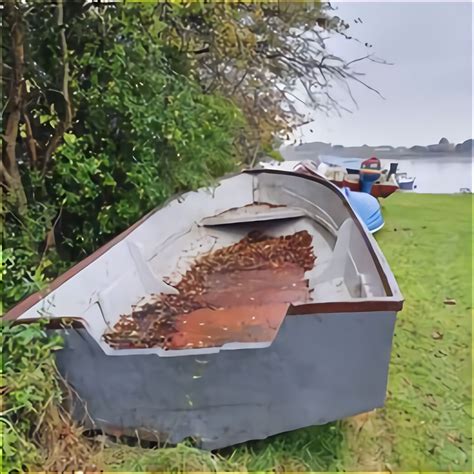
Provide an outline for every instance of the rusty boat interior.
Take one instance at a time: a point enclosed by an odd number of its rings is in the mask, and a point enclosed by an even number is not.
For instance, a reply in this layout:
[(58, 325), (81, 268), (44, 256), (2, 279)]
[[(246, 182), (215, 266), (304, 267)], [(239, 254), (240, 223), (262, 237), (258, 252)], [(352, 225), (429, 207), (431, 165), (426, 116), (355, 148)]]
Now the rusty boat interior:
[(46, 317), (51, 321), (71, 321), (82, 325), (106, 355), (156, 354), (163, 357), (212, 353), (245, 348), (265, 348), (272, 344), (286, 316), (322, 312), (359, 311), (372, 308), (377, 304), (396, 311), (401, 308), (401, 295), (385, 260), (374, 239), (365, 229), (341, 192), (325, 179), (281, 171), (252, 170), (224, 178), (214, 187), (187, 193), (170, 200), (53, 282), (46, 292), (33, 294), (5, 315), (20, 322)]

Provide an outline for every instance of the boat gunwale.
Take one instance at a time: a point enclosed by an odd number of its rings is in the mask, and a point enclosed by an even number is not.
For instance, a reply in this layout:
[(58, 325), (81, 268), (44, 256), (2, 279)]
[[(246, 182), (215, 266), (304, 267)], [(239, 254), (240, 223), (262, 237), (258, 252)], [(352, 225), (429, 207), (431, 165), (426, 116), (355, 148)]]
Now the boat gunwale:
[[(403, 301), (389, 300), (388, 297), (378, 297), (360, 301), (341, 301), (327, 302), (307, 303), (298, 305), (290, 304), (285, 317), (305, 316), (326, 314), (349, 313), (376, 312), (397, 312), (402, 309), (402, 305)], [(87, 329), (88, 323), (85, 318), (76, 316), (61, 316), (47, 319), (46, 328), (51, 330), (73, 328), (77, 329), (82, 328)], [(24, 319), (12, 319), (11, 323), (15, 325), (22, 324), (30, 324), (42, 319), (29, 317)]]
[[(314, 302), (297, 305), (291, 305), (287, 314), (310, 314), (344, 312), (361, 311), (400, 311), (403, 306), (403, 298), (396, 281), (373, 237), (365, 228), (357, 215), (348, 202), (341, 189), (323, 177), (309, 175), (294, 171), (271, 169), (253, 168), (225, 175), (219, 179), (219, 181), (237, 176), (243, 173), (254, 174), (267, 173), (294, 176), (313, 181), (329, 188), (339, 196), (362, 235), (371, 255), (387, 296), (381, 297), (362, 299), (355, 301)], [(113, 238), (88, 256), (74, 265), (49, 283), (45, 289), (34, 293), (26, 297), (14, 306), (2, 316), (2, 320), (11, 321), (17, 320), (24, 313), (53, 291), (92, 263), (125, 238), (161, 208), (166, 207), (169, 203), (185, 195), (198, 191), (194, 190), (176, 194), (172, 196), (159, 206), (151, 210), (136, 222)], [(57, 318), (50, 318), (49, 321), (67, 319), (79, 321), (83, 318), (66, 316)], [(36, 321), (43, 318), (26, 318), (18, 321), (19, 323)]]

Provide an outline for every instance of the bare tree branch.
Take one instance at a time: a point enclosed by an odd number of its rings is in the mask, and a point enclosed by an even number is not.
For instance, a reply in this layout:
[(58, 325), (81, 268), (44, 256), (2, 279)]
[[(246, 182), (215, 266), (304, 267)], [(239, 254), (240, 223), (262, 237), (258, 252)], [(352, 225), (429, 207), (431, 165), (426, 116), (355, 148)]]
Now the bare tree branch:
[(35, 168), (37, 163), (37, 159), (36, 142), (34, 138), (31, 123), (28, 115), (23, 107), (22, 116), (25, 123), (26, 135), (26, 142), (29, 155), (30, 159), (30, 164), (31, 168)]

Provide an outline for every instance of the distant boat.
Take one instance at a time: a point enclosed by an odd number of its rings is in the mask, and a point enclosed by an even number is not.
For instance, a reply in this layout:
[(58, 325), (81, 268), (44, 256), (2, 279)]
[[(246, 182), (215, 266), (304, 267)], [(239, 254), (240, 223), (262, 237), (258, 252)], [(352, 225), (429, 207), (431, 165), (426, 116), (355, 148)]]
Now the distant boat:
[(407, 173), (403, 172), (399, 173), (396, 173), (396, 179), (400, 189), (405, 190), (412, 190), (416, 187), (414, 184), (416, 178), (414, 177), (409, 177), (408, 178)]
[(372, 157), (362, 162), (360, 169), (359, 174), (360, 191), (370, 194), (374, 183), (380, 179), (382, 175), (381, 161), (376, 157)]
[[(366, 161), (369, 166), (369, 160), (365, 160), (352, 158), (348, 159), (334, 157), (326, 155), (321, 155), (320, 160), (322, 165), (318, 166), (321, 170), (324, 166), (324, 174), (328, 179), (339, 187), (347, 187), (353, 191), (363, 191), (360, 178), (360, 169)], [(367, 181), (367, 176), (375, 171), (372, 177), (377, 176), (377, 171), (381, 170), (377, 178), (371, 185), (367, 185), (365, 192), (369, 191), (375, 198), (386, 198), (395, 192), (400, 188), (395, 176), (398, 163), (391, 163), (389, 172), (378, 167), (380, 162), (377, 158), (373, 157), (375, 159), (370, 162), (370, 166), (375, 166), (376, 170), (368, 170), (364, 171), (365, 176), (363, 181)]]
[(363, 161), (362, 159), (354, 158), (346, 158), (338, 157), (327, 155), (319, 155), (319, 161), (334, 167), (342, 167), (346, 169), (348, 174), (359, 174), (360, 167)]
[[(373, 183), (369, 193), (376, 198), (386, 198), (398, 190), (399, 186), (394, 176), (392, 175), (388, 177), (386, 173), (382, 173), (379, 179)], [(329, 170), (328, 174), (328, 178), (333, 182), (340, 187), (347, 187), (353, 191), (361, 191), (360, 176), (358, 175), (346, 173), (340, 174), (334, 173)], [(334, 179), (330, 176), (334, 176)]]
[[(328, 179), (339, 187), (347, 187), (352, 191), (362, 191), (361, 187), (360, 176), (359, 174), (350, 173), (343, 167), (339, 166), (324, 166), (324, 164), (319, 167), (319, 168)], [(370, 190), (371, 195), (377, 198), (385, 198), (396, 192), (399, 188), (395, 175), (397, 163), (391, 163), (390, 170), (382, 170), (376, 181), (372, 183)]]
[(312, 176), (324, 178), (339, 187), (343, 188), (343, 192), (352, 207), (371, 233), (375, 233), (383, 227), (384, 223), (380, 205), (376, 199), (368, 194), (360, 192), (358, 189), (352, 189), (351, 186), (343, 185), (340, 186), (326, 175), (326, 172), (330, 174), (333, 168), (323, 163), (311, 160), (297, 161), (299, 162), (287, 161), (276, 163), (261, 162), (260, 165), (267, 169), (276, 169), (298, 173), (306, 174)]

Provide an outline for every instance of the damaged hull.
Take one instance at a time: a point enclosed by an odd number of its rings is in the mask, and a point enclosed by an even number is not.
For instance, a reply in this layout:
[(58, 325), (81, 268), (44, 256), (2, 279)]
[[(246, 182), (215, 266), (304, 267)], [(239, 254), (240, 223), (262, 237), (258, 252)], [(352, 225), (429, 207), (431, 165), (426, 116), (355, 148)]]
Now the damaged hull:
[(377, 244), (353, 210), (342, 192), (323, 178), (270, 170), (253, 170), (222, 179), (215, 188), (190, 192), (169, 201), (53, 282), (46, 292), (34, 294), (12, 309), (5, 317), (20, 323), (47, 317), (49, 330), (63, 334), (66, 346), (56, 354), (59, 369), (76, 393), (74, 416), (91, 429), (172, 443), (192, 438), (203, 448), (214, 449), (302, 427), (329, 422), (382, 406), (384, 402), (394, 323), (403, 301), (393, 276)]

